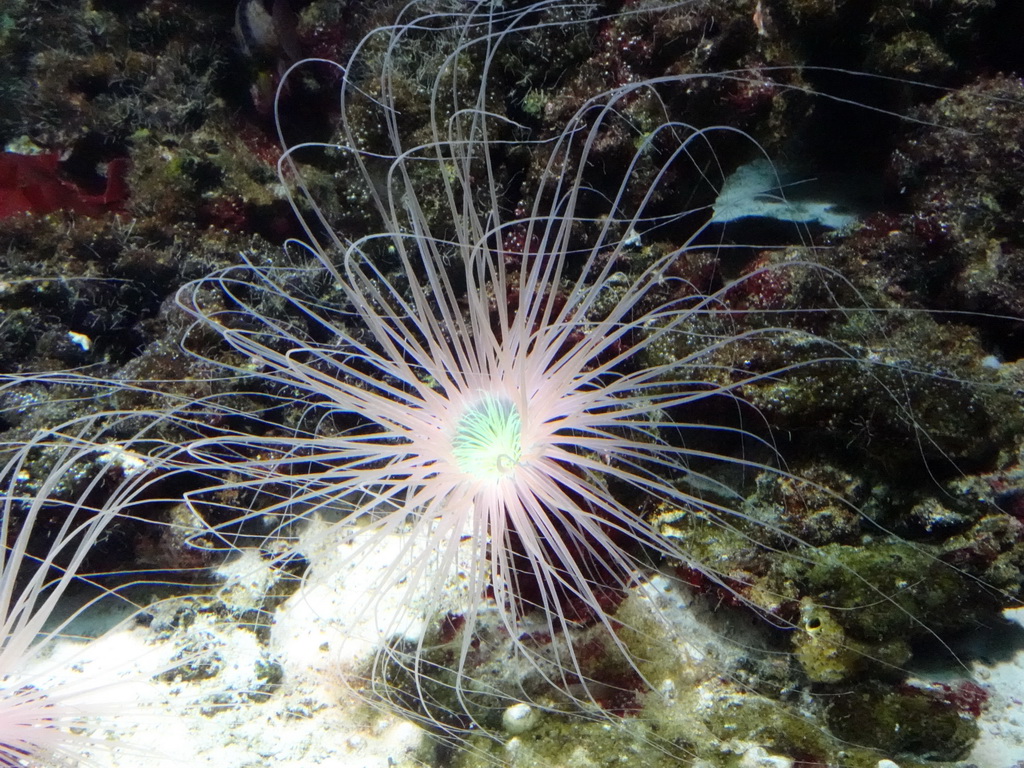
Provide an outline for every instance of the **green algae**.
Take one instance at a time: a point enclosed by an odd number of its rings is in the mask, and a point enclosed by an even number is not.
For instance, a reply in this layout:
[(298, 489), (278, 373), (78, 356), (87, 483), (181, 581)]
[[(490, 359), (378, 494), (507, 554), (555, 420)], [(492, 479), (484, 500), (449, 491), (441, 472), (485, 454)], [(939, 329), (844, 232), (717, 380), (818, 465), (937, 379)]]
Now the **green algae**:
[[(633, 595), (615, 613), (619, 636), (652, 688), (636, 694), (629, 712), (618, 713), (567, 700), (563, 691), (535, 678), (531, 684), (498, 640), (499, 633), (484, 629), (470, 662), (456, 672), (450, 643), (431, 646), (418, 659), (421, 669), (415, 673), (406, 655), (392, 655), (372, 686), (387, 707), (417, 719), (436, 735), (438, 747), (459, 768), (481, 768), (498, 765), (519, 768), (559, 765), (600, 768), (630, 764), (732, 768), (774, 760), (812, 759), (853, 768), (873, 768), (886, 756), (909, 768), (960, 759), (978, 735), (975, 722), (945, 691), (873, 681), (867, 671), (897, 669), (905, 659), (907, 646), (894, 641), (889, 648), (852, 639), (836, 618), (847, 611), (826, 609), (805, 598), (791, 663), (770, 652), (770, 646), (757, 650), (748, 639), (734, 646), (721, 634), (714, 659), (702, 659), (683, 649), (687, 643), (645, 600)], [(503, 720), (503, 714), (524, 704), (531, 711), (527, 726), (511, 729)], [(622, 678), (622, 659), (610, 658), (601, 664), (604, 679)], [(814, 682), (802, 698), (792, 698), (808, 677)], [(720, 632), (728, 625), (712, 620), (703, 631)], [(486, 647), (500, 663), (492, 663), (476, 655)], [(592, 641), (583, 639), (580, 647), (593, 649)]]
[(915, 754), (926, 760), (955, 760), (964, 758), (978, 735), (978, 726), (970, 716), (960, 711), (951, 703), (908, 689), (896, 690), (883, 686), (866, 685), (836, 698), (826, 714), (828, 726), (837, 738), (851, 740), (876, 748), (889, 754)]
[(849, 633), (865, 641), (879, 643), (899, 637), (908, 639), (970, 627), (987, 608), (982, 595), (966, 574), (942, 562), (934, 553), (921, 546), (897, 540), (867, 542), (860, 547), (832, 544), (821, 548), (821, 558), (810, 567), (799, 564), (787, 564), (782, 567), (799, 573), (797, 577), (816, 600), (833, 608), (833, 614)]

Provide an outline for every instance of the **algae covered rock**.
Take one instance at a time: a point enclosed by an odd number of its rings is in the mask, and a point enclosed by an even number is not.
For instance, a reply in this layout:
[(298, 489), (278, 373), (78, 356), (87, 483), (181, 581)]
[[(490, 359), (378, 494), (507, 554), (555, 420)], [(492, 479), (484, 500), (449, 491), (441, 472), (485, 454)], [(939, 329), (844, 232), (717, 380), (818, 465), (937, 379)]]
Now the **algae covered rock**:
[(838, 738), (855, 740), (859, 743), (893, 754), (908, 753), (918, 754), (929, 760), (956, 760), (964, 757), (978, 735), (978, 727), (972, 717), (943, 695), (912, 686), (904, 686), (894, 689), (883, 686), (867, 686), (836, 697), (827, 714), (828, 726)]

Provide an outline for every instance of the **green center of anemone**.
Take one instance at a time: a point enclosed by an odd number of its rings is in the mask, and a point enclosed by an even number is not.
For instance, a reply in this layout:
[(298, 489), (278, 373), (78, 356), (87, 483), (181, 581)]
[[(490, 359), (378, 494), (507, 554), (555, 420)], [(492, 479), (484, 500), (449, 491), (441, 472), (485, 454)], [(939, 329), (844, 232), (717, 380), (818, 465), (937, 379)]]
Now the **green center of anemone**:
[(520, 461), (522, 454), (522, 428), (521, 417), (518, 407), (507, 398), (489, 395), (465, 411), (458, 423), (452, 441), (453, 454), (460, 470), (473, 476), (498, 478), (511, 472)]

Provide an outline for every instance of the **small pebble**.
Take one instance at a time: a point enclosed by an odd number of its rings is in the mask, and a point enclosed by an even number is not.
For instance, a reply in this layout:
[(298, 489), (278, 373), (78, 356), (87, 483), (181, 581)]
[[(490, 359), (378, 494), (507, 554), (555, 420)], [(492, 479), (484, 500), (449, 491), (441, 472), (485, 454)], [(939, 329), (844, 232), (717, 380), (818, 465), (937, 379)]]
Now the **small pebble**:
[(507, 708), (503, 714), (502, 719), (503, 726), (506, 732), (514, 735), (524, 733), (534, 727), (538, 722), (540, 718), (538, 711), (532, 707), (524, 703), (519, 703)]

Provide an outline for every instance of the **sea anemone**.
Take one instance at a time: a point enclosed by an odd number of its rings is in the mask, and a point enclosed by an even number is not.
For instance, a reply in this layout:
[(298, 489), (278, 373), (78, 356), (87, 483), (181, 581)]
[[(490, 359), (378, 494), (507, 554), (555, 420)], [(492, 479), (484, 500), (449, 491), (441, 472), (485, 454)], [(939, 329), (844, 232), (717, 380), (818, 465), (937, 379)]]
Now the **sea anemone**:
[(128, 458), (143, 461), (125, 445), (104, 444), (96, 418), (86, 417), (55, 432), (41, 432), (16, 445), (2, 447), (6, 460), (0, 472), (0, 481), (4, 489), (0, 527), (0, 713), (0, 764), (6, 766), (63, 765), (81, 757), (83, 749), (99, 747), (103, 742), (88, 733), (119, 708), (117, 695), (111, 691), (125, 681), (70, 671), (67, 653), (50, 658), (58, 644), (74, 631), (74, 622), (104, 598), (116, 599), (111, 591), (95, 582), (89, 569), (97, 567), (97, 553), (113, 522), (131, 508), (130, 500), (142, 480)]
[[(367, 97), (349, 74), (376, 39), (365, 39), (342, 74), (343, 143), (320, 148), (359, 172), (384, 226), (362, 238), (317, 243), (326, 231), (307, 216), (313, 266), (231, 268), (182, 289), (178, 303), (199, 320), (194, 335), (211, 328), (245, 363), (238, 369), (259, 381), (251, 396), (291, 410), (292, 434), (267, 425), (257, 434), (223, 433), (190, 442), (187, 450), (207, 472), (222, 469), (225, 482), (190, 495), (191, 504), (227, 538), (262, 524), (270, 539), (294, 534), (293, 522), (321, 515), (343, 518), (360, 543), (351, 558), (369, 557), (382, 540), (401, 532), (405, 544), (365, 601), (372, 613), (380, 596), (400, 588), (474, 627), (486, 594), (510, 639), (541, 632), (566, 637), (576, 627), (600, 625), (626, 663), (634, 663), (611, 615), (642, 571), (659, 556), (683, 559), (678, 540), (667, 539), (640, 509), (656, 502), (725, 523), (740, 514), (741, 495), (715, 469), (779, 471), (770, 440), (743, 425), (710, 424), (700, 417), (703, 403), (738, 400), (743, 386), (786, 374), (787, 365), (753, 373), (727, 363), (729, 347), (785, 334), (794, 343), (802, 333), (772, 325), (733, 332), (728, 299), (736, 282), (706, 294), (672, 271), (702, 234), (708, 206), (662, 213), (668, 185), (687, 185), (685, 196), (712, 200), (722, 181), (713, 167), (716, 136), (738, 137), (731, 127), (700, 129), (665, 117), (641, 134), (620, 116), (627, 104), (644, 98), (657, 110), (657, 87), (686, 78), (627, 85), (585, 101), (558, 136), (536, 144), (549, 158), (526, 205), (510, 216), (491, 157), (514, 142), (503, 136), (522, 127), (490, 109), (487, 82), (491, 61), (502, 42), (552, 3), (519, 10), (429, 16), (387, 29), (379, 94)], [(423, 28), (453, 42), (431, 84), (432, 140), (409, 148), (390, 88), (403, 38)], [(527, 660), (580, 700), (592, 699), (578, 651), (570, 644), (544, 660), (519, 645)], [(609, 188), (595, 189), (589, 181), (598, 147), (620, 131), (634, 137), (623, 175)], [(392, 143), (390, 154), (365, 149), (361, 131), (372, 104)], [(282, 179), (308, 192), (292, 159), (315, 145), (291, 146), (281, 163)], [(645, 247), (660, 230), (688, 233), (672, 247)], [(473, 643), (472, 631), (462, 633), (455, 667), (464, 668)], [(746, 443), (746, 458), (718, 449), (725, 438)], [(724, 585), (724, 575), (689, 555), (685, 560)], [(456, 571), (460, 574), (462, 601), (444, 596)], [(408, 631), (397, 620), (382, 627), (383, 637)], [(807, 263), (791, 263), (785, 270), (829, 271)], [(777, 267), (763, 267), (741, 278), (753, 282)], [(326, 297), (302, 294), (325, 280)]]
[[(543, 702), (605, 712), (629, 709), (608, 688), (657, 688), (629, 640), (642, 622), (617, 613), (651, 568), (667, 561), (699, 589), (752, 608), (777, 626), (812, 631), (827, 624), (829, 605), (802, 603), (797, 581), (817, 579), (821, 595), (856, 585), (856, 607), (880, 605), (916, 631), (933, 632), (918, 615), (914, 586), (841, 547), (862, 525), (884, 539), (890, 532), (858, 507), (858, 491), (835, 490), (834, 478), (797, 477), (780, 459), (767, 424), (745, 394), (844, 365), (866, 387), (875, 386), (915, 451), (931, 441), (911, 405), (920, 371), (829, 339), (815, 328), (843, 322), (863, 328), (876, 320), (855, 289), (833, 269), (782, 253), (746, 259), (735, 279), (703, 275), (693, 263), (752, 247), (719, 243), (708, 225), (728, 172), (719, 165), (719, 145), (747, 159), (766, 155), (756, 141), (731, 126), (697, 127), (674, 117), (667, 91), (699, 81), (742, 81), (746, 74), (672, 75), (620, 84), (580, 100), (557, 135), (535, 137), (491, 96), (497, 60), (517, 34), (557, 26), (543, 15), (570, 12), (553, 1), (504, 11), (482, 2), (460, 12), (416, 14), (412, 3), (399, 21), (362, 40), (340, 73), (340, 140), (287, 142), (279, 172), (309, 235), (304, 248), (291, 243), (292, 266), (261, 262), (258, 256), (182, 288), (177, 303), (197, 320), (185, 345), (235, 368), (247, 385), (204, 405), (221, 414), (182, 449), (208, 482), (185, 498), (209, 527), (202, 538), (235, 547), (256, 543), (283, 560), (306, 554), (315, 574), (339, 567), (339, 547), (308, 543), (320, 520), (341, 521), (345, 568), (368, 566), (397, 540), (357, 611), (376, 620), (382, 675), (393, 659), (410, 674), (412, 698), (426, 699), (438, 673), (429, 645), (449, 645), (455, 698), (469, 711), (480, 628), (493, 615), (519, 665), (554, 690)], [(897, 668), (911, 653), (906, 643), (858, 643), (841, 636), (841, 669), (819, 664), (836, 648), (806, 650), (818, 682), (835, 683), (861, 663)], [(313, 200), (324, 173), (346, 187), (352, 209), (324, 213)], [(892, 556), (952, 578), (963, 575), (910, 543)], [(798, 511), (813, 508), (836, 520), (837, 537), (814, 542)], [(434, 37), (422, 62), (403, 49), (420, 35)], [(786, 521), (754, 505), (773, 497)], [(384, 612), (387, 596), (403, 597), (398, 616)], [(620, 661), (618, 677), (602, 680), (610, 656)], [(427, 108), (409, 108), (410, 92), (426, 97)], [(704, 528), (729, 541), (716, 551)], [(331, 224), (337, 215), (351, 226), (339, 235)], [(594, 9), (574, 6), (589, 22)]]

